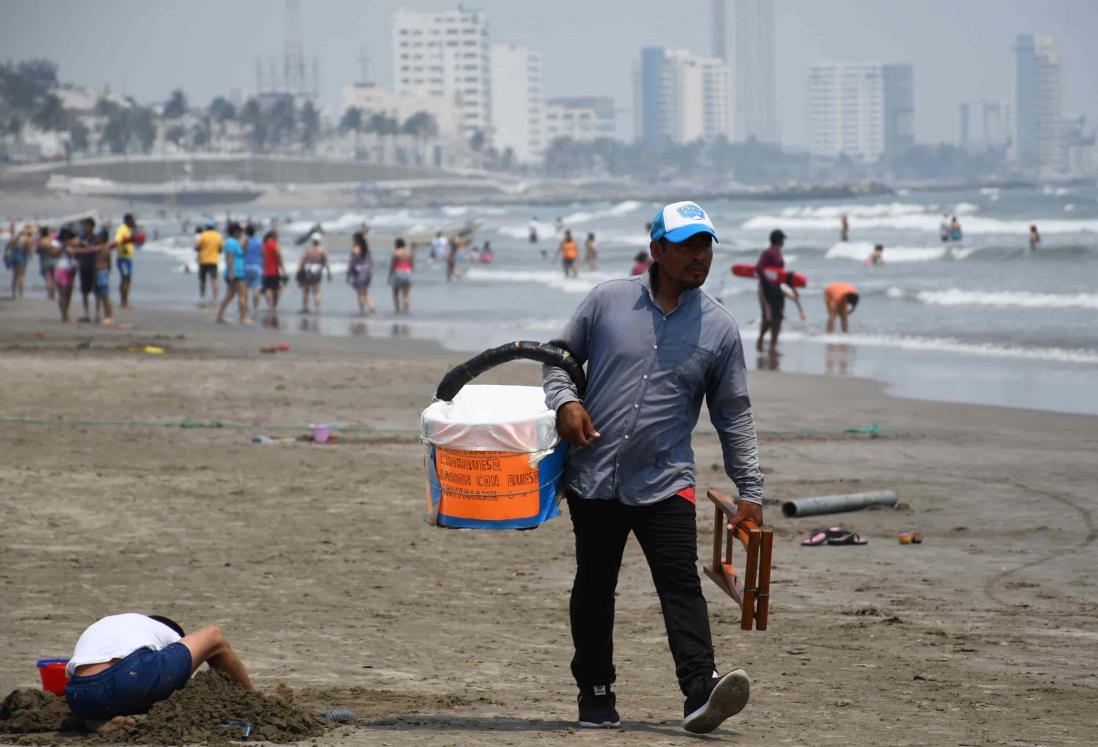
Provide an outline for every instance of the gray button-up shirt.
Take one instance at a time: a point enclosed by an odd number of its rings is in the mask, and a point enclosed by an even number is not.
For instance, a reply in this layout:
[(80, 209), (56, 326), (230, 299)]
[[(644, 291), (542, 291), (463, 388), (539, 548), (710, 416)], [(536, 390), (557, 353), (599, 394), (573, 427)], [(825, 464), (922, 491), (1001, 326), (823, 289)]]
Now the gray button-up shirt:
[[(725, 469), (745, 500), (761, 504), (763, 479), (758, 467), (757, 442), (746, 379), (744, 357), (738, 327), (731, 314), (710, 295), (699, 289), (682, 292), (678, 307), (666, 315), (653, 295), (649, 275), (601, 282), (581, 303), (559, 337), (551, 341), (568, 349), (587, 370), (587, 388), (583, 403), (601, 436), (589, 448), (573, 447), (569, 453), (562, 484), (588, 499), (615, 499), (630, 506), (655, 503), (696, 484), (690, 434), (698, 421), (703, 395), (722, 446)], [(574, 384), (562, 369), (547, 365), (543, 370), (547, 406), (555, 410), (569, 401), (581, 401)]]

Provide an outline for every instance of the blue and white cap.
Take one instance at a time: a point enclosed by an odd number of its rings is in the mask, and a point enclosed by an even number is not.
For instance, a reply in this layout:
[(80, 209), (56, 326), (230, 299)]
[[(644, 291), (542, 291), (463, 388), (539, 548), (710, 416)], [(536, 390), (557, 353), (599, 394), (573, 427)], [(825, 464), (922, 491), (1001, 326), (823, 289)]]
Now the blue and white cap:
[(715, 229), (707, 213), (693, 201), (684, 201), (667, 205), (658, 212), (652, 222), (650, 237), (654, 241), (664, 238), (673, 243), (679, 243), (698, 233), (709, 233), (715, 242), (720, 242)]

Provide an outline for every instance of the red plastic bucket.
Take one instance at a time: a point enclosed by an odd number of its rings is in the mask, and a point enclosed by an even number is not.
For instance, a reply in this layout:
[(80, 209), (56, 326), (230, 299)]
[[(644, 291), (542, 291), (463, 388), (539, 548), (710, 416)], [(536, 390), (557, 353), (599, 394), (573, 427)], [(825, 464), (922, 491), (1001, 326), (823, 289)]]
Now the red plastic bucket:
[(41, 659), (37, 661), (37, 666), (42, 683), (43, 689), (60, 697), (65, 695), (65, 687), (68, 681), (66, 670), (68, 659)]

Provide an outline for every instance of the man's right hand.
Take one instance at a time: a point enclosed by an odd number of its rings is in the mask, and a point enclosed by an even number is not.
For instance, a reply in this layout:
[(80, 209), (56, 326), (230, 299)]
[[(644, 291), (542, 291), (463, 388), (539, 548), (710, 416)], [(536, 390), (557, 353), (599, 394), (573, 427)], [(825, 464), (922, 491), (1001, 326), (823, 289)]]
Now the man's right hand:
[(564, 404), (557, 410), (557, 428), (560, 435), (567, 442), (575, 446), (588, 447), (592, 445), (593, 441), (601, 435), (594, 426), (586, 409), (579, 402), (573, 401)]

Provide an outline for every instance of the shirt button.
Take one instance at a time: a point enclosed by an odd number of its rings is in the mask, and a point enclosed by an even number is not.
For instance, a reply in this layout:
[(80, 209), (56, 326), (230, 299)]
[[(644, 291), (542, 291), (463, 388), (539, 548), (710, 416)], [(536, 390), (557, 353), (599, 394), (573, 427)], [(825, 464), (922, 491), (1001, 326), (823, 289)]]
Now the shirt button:
[(639, 403), (634, 403), (633, 407), (635, 408), (633, 409), (638, 409), (639, 407)]
[(625, 434), (624, 437), (625, 440), (628, 440), (629, 438), (629, 434)]
[(658, 345), (657, 344), (653, 344), (653, 349), (656, 350), (658, 349)]
[(645, 380), (649, 379), (648, 378), (648, 375), (646, 374), (641, 377)]

